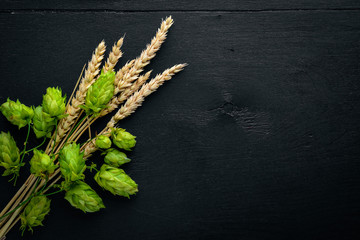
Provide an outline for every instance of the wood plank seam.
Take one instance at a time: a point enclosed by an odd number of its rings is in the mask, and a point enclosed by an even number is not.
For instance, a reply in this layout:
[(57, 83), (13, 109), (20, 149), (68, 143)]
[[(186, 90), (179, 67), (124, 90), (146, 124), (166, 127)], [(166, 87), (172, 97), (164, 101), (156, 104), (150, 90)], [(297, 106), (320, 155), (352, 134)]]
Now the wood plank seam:
[(360, 8), (298, 8), (294, 9), (256, 9), (232, 10), (220, 9), (214, 10), (210, 9), (198, 10), (173, 10), (169, 9), (149, 10), (124, 10), (102, 9), (1, 9), (0, 13), (73, 13), (132, 13), (139, 13), (143, 12), (150, 13), (164, 12), (187, 13), (197, 13), (195, 12), (204, 13), (236, 13), (269, 12), (285, 12), (308, 11), (359, 11)]

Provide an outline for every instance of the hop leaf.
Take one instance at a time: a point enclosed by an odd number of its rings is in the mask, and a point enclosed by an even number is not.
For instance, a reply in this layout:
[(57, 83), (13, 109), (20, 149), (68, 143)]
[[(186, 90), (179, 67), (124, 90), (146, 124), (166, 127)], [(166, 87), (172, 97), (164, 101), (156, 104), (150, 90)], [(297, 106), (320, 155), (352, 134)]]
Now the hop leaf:
[(112, 143), (111, 142), (110, 138), (106, 136), (102, 135), (100, 135), (96, 140), (95, 144), (96, 144), (97, 147), (102, 149), (106, 149), (110, 148)]
[(102, 70), (101, 74), (94, 84), (91, 85), (88, 90), (87, 93), (85, 100), (85, 105), (80, 106), (85, 110), (87, 115), (100, 113), (99, 112), (106, 107), (107, 104), (113, 96), (114, 94), (114, 86), (115, 72), (113, 71), (109, 71), (105, 73)]
[(8, 176), (6, 175), (14, 174), (18, 176), (19, 174), (20, 167), (24, 165), (24, 163), (20, 165), (20, 155), (18, 147), (17, 148), (16, 143), (12, 136), (8, 133), (1, 132), (0, 135), (0, 166), (3, 166), (5, 169), (3, 176)]
[(89, 185), (84, 182), (80, 181), (76, 181), (71, 185), (69, 190), (66, 192), (65, 197), (73, 207), (77, 208), (85, 212), (94, 212), (98, 211), (102, 208), (106, 208), (105, 207), (102, 200), (98, 195)]
[(32, 173), (37, 176), (44, 178), (47, 176), (48, 176), (53, 173), (57, 166), (56, 166), (51, 158), (46, 154), (36, 149), (33, 152), (34, 154), (31, 160), (30, 161), (31, 168), (30, 169), (31, 173)]
[(126, 154), (115, 149), (110, 149), (106, 151), (106, 155), (104, 159), (104, 162), (114, 167), (118, 167), (122, 165), (131, 161), (129, 158), (127, 158)]
[(103, 164), (100, 170), (95, 176), (94, 178), (99, 185), (103, 188), (111, 192), (112, 194), (117, 195), (123, 196), (129, 198), (129, 195), (132, 195), (138, 192), (138, 186), (124, 171), (124, 170), (113, 167), (106, 164)]
[(35, 132), (37, 138), (46, 137), (50, 138), (51, 137), (51, 133), (54, 128), (56, 124), (56, 119), (50, 116), (50, 115), (43, 111), (43, 107), (39, 106), (35, 108), (33, 120), (33, 126), (34, 134)]
[(45, 95), (43, 95), (43, 101), (42, 103), (43, 111), (48, 114), (52, 117), (56, 117), (59, 119), (65, 116), (64, 114), (66, 107), (65, 103), (66, 97), (65, 95), (63, 98), (61, 89), (57, 87), (56, 88), (52, 88), (48, 87)]
[(23, 104), (21, 104), (19, 100), (15, 102), (7, 98), (7, 102), (3, 103), (0, 107), (0, 109), (2, 113), (7, 119), (9, 121), (13, 124), (17, 126), (18, 126), (19, 129), (25, 126), (30, 123), (34, 115), (34, 112), (32, 107), (28, 107)]
[(85, 160), (83, 157), (83, 153), (80, 153), (80, 146), (74, 143), (66, 146), (60, 151), (59, 159), (60, 167), (62, 174), (65, 179), (66, 182), (68, 182), (80, 180), (84, 179), (85, 177), (83, 173), (86, 169)]
[(29, 203), (25, 208), (23, 212), (20, 217), (21, 219), (21, 225), (20, 229), (24, 232), (27, 227), (28, 227), (29, 231), (33, 231), (31, 227), (41, 226), (39, 225), (43, 226), (42, 222), (47, 214), (49, 213), (51, 200), (44, 196), (38, 196), (33, 198), (32, 198)]
[(134, 147), (136, 143), (135, 136), (131, 135), (130, 133), (125, 131), (125, 129), (119, 128), (114, 128), (111, 134), (113, 142), (116, 146), (122, 149), (130, 151), (132, 147)]

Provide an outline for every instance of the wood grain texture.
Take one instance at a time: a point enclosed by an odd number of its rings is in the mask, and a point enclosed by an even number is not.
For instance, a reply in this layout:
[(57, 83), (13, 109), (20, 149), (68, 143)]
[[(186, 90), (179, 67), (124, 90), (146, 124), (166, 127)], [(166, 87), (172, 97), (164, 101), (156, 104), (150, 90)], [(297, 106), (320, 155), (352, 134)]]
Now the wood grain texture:
[[(182, 61), (190, 64), (187, 68), (146, 100), (143, 106), (131, 117), (123, 121), (121, 126), (137, 136), (138, 144), (129, 157), (133, 160), (125, 169), (139, 184), (139, 194), (130, 200), (114, 197), (98, 188), (88, 173), (87, 180), (102, 197), (107, 208), (99, 213), (86, 214), (71, 208), (61, 195), (54, 198), (51, 213), (45, 221), (45, 227), (37, 228), (33, 235), (27, 233), (23, 239), (285, 239), (358, 239), (360, 219), (360, 140), (360, 11), (348, 11), (232, 12), (134, 12), (130, 13), (100, 12), (18, 12), (0, 14), (0, 53), (1, 88), (0, 101), (17, 98), (28, 104), (39, 104), (46, 87), (60, 85), (69, 95), (83, 65), (88, 59), (97, 43), (104, 39), (109, 46), (126, 32), (122, 64), (138, 55), (152, 37), (162, 18), (171, 14), (175, 21), (166, 42), (152, 63), (146, 70), (154, 69), (154, 74)], [(15, 190), (4, 178), (0, 178), (1, 206), (12, 196)], [(19, 141), (25, 136), (23, 131), (19, 132), (0, 117), (0, 131), (10, 130)], [(300, 1), (313, 7), (325, 5), (325, 1)], [(8, 235), (8, 239), (19, 239), (17, 227)], [(330, 7), (340, 7), (340, 1), (326, 1)], [(284, 8), (294, 1), (276, 1)], [(343, 1), (344, 6), (356, 5), (358, 1)], [(261, 8), (269, 8), (269, 1), (263, 3)], [(100, 161), (100, 156), (95, 156), (94, 161)], [(15, 8), (20, 1), (8, 7)], [(138, 1), (133, 6), (139, 7)]]
[(7, 0), (2, 0), (0, 3), (0, 9), (6, 10), (22, 10), (26, 9), (31, 10), (63, 10), (67, 11), (71, 10), (76, 11), (81, 11), (85, 10), (90, 11), (100, 11), (104, 10), (111, 11), (187, 11), (197, 11), (201, 10), (218, 11), (224, 10), (231, 11), (246, 11), (269, 10), (309, 9), (356, 9), (360, 8), (360, 2), (357, 0), (279, 0), (230, 0), (224, 1), (204, 0), (200, 1), (186, 0), (133, 0), (131, 1), (127, 0), (123, 1), (113, 0), (99, 1), (93, 0), (84, 2), (80, 0), (64, 1), (43, 0), (35, 1), (17, 0), (19, 1)]

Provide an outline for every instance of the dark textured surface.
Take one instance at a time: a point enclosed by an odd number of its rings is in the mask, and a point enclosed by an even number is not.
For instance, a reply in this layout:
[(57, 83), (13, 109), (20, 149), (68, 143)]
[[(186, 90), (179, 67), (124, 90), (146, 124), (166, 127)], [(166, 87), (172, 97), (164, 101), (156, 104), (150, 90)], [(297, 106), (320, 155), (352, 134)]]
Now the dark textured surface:
[(189, 11), (208, 10), (215, 11), (219, 10), (240, 11), (274, 10), (297, 9), (356, 9), (360, 8), (360, 2), (357, 0), (275, 0), (230, 0), (224, 1), (204, 0), (200, 1), (184, 0), (173, 1), (157, 0), (124, 0), (126, 1), (108, 0), (101, 1), (91, 0), (85, 2), (81, 0), (64, 1), (44, 0), (33, 1), (19, 0), (2, 0), (0, 3), (0, 9), (4, 10), (8, 9), (49, 10), (47, 9), (58, 10), (71, 10), (75, 11), (82, 10), (89, 10), (128, 11), (164, 11), (168, 10), (177, 11)]
[[(261, 5), (251, 1), (215, 4), (213, 0), (187, 6), (181, 3), (165, 5), (127, 1), (111, 4), (89, 2), (86, 6), (73, 1), (73, 5), (43, 3), (33, 6), (21, 1), (1, 1), (1, 9), (39, 9), (35, 11), (3, 11), (0, 15), (0, 64), (1, 78), (0, 101), (18, 98), (25, 103), (39, 105), (46, 87), (60, 85), (69, 95), (83, 65), (99, 41), (105, 39), (109, 46), (125, 33), (124, 56), (120, 64), (137, 56), (153, 36), (162, 18), (172, 14), (175, 21), (167, 40), (149, 68), (156, 73), (177, 63), (187, 62), (191, 65), (146, 100), (143, 106), (131, 117), (123, 121), (121, 125), (138, 137), (138, 145), (130, 155), (133, 160), (125, 169), (139, 184), (140, 193), (130, 200), (115, 197), (96, 186), (88, 173), (87, 178), (103, 198), (107, 208), (96, 214), (85, 214), (71, 207), (60, 195), (53, 199), (51, 213), (45, 221), (45, 227), (36, 228), (33, 235), (27, 232), (23, 239), (254, 239), (360, 239), (360, 152), (359, 148), (360, 122), (360, 10), (326, 10), (326, 8), (359, 8), (359, 1), (296, 1), (266, 1)], [(238, 9), (319, 8), (324, 10), (244, 12), (173, 12), (164, 10)], [(4, 178), (0, 178), (0, 207), (6, 204), (16, 190)], [(37, 11), (43, 9), (120, 9), (135, 12)], [(0, 131), (10, 130), (19, 141), (24, 138), (24, 130), (19, 132), (1, 116)], [(7, 239), (18, 239), (20, 235), (16, 225)], [(149, 9), (162, 12), (138, 12)], [(27, 173), (24, 169), (22, 181)]]

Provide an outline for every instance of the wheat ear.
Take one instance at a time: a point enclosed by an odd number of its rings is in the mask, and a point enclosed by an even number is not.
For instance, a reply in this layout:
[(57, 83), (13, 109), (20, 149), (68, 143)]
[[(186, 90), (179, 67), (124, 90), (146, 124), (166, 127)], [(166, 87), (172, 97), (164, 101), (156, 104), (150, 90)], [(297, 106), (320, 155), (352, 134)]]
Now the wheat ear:
[(137, 58), (135, 60), (134, 64), (130, 70), (126, 72), (120, 84), (120, 88), (127, 88), (133, 82), (137, 79), (139, 74), (142, 72), (144, 67), (149, 64), (151, 59), (155, 57), (156, 53), (160, 48), (162, 44), (165, 40), (169, 29), (172, 25), (173, 24), (173, 20), (170, 15), (166, 20), (165, 19), (162, 23), (155, 36), (152, 40), (151, 43), (147, 45), (146, 49), (142, 51), (141, 55)]
[[(106, 49), (105, 43), (103, 40), (97, 47), (94, 52), (91, 59), (88, 63), (87, 69), (86, 69), (83, 77), (79, 85), (79, 88), (74, 96), (71, 100), (71, 104), (67, 105), (66, 113), (68, 116), (60, 121), (57, 132), (56, 142), (59, 142), (65, 135), (69, 131), (71, 127), (74, 123), (80, 112), (80, 107), (84, 102), (86, 95), (87, 90), (91, 85), (94, 81), (96, 76), (99, 74), (99, 70), (103, 57), (104, 53)], [(50, 148), (56, 143), (53, 139), (49, 144)]]
[(122, 56), (123, 54), (120, 48), (123, 44), (124, 37), (122, 37), (116, 42), (112, 48), (112, 50), (109, 55), (107, 60), (103, 68), (105, 72), (112, 70), (116, 65), (118, 61)]
[(152, 40), (150, 44), (148, 44), (146, 49), (142, 51), (141, 55), (136, 59), (134, 65), (130, 71), (125, 76), (125, 78), (129, 78), (130, 79), (140, 74), (144, 67), (149, 64), (151, 59), (155, 57), (156, 53), (160, 48), (162, 44), (165, 40), (169, 29), (173, 24), (173, 20), (171, 16), (167, 17), (162, 23), (155, 36)]

